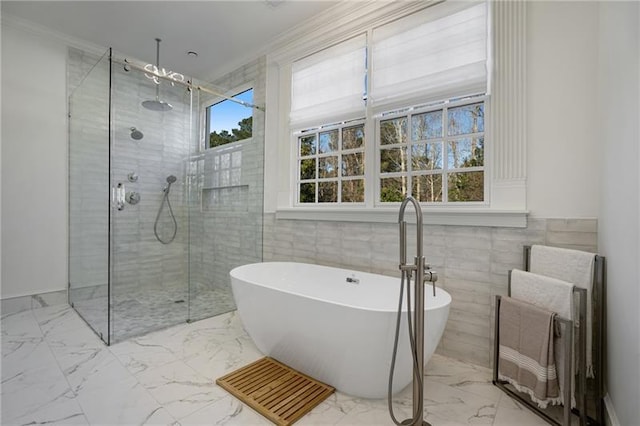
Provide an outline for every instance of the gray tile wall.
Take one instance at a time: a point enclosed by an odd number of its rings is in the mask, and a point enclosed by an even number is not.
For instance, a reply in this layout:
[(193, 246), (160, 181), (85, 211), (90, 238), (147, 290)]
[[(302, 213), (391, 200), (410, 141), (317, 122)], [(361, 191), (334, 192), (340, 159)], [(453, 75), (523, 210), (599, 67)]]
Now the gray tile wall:
[[(424, 226), (423, 234), (426, 259), (439, 274), (437, 285), (447, 290), (453, 298), (446, 330), (437, 351), (438, 353), (484, 366), (491, 365), (494, 295), (506, 295), (508, 270), (522, 267), (523, 245), (542, 244), (596, 252), (596, 219), (529, 219), (527, 228), (476, 227), (464, 226)], [(337, 222), (318, 222), (299, 220), (276, 220), (275, 214), (266, 214), (264, 233), (264, 261), (294, 261), (326, 265), (396, 276), (399, 249), (397, 224)], [(410, 226), (407, 231), (410, 239), (415, 232)], [(410, 241), (409, 250), (415, 252), (414, 243)]]
[[(134, 191), (140, 193), (141, 201), (136, 205), (126, 204), (123, 211), (112, 211), (114, 284), (121, 288), (147, 286), (151, 288), (181, 283), (187, 289), (188, 277), (187, 249), (188, 227), (187, 195), (184, 190), (192, 130), (190, 95), (182, 85), (161, 84), (160, 98), (172, 103), (173, 110), (169, 112), (150, 111), (142, 107), (142, 101), (155, 98), (155, 85), (142, 73), (135, 71), (125, 72), (120, 66), (114, 65), (112, 79), (112, 132), (114, 140), (111, 155), (111, 172), (114, 186), (118, 181), (124, 183), (127, 192)], [(73, 287), (106, 285), (108, 268), (109, 154), (109, 91), (108, 68), (101, 65), (84, 78), (97, 60), (95, 56), (70, 47), (68, 61), (68, 86), (71, 92), (77, 87), (95, 94), (92, 98), (85, 96), (72, 117), (72, 141), (75, 133), (77, 142), (70, 147), (71, 238), (70, 269)], [(153, 232), (154, 223), (163, 197), (163, 188), (170, 173), (179, 179), (171, 188), (170, 199), (178, 224), (178, 232), (174, 243), (164, 245), (157, 241)], [(160, 235), (166, 238), (171, 232), (171, 222), (166, 204), (159, 223)], [(132, 140), (130, 127), (135, 127), (144, 133), (142, 140)], [(137, 183), (129, 182), (126, 175), (132, 171), (139, 175)]]
[[(230, 288), (229, 271), (238, 265), (262, 261), (263, 166), (264, 160), (264, 112), (254, 109), (253, 114), (253, 137), (245, 141), (210, 149), (204, 148), (204, 140), (200, 150), (201, 156), (192, 166), (197, 184), (192, 187), (196, 192), (192, 198), (198, 202), (199, 215), (193, 215), (191, 222), (191, 271), (192, 281), (201, 289)], [(263, 57), (244, 66), (213, 83), (220, 93), (226, 93), (248, 83), (254, 88), (254, 105), (265, 105), (266, 63)], [(220, 162), (231, 150), (236, 167), (236, 178), (225, 182), (216, 175), (213, 165), (216, 156)], [(200, 104), (202, 113), (216, 99), (205, 93), (201, 93)], [(226, 157), (226, 161), (232, 161), (232, 157)]]

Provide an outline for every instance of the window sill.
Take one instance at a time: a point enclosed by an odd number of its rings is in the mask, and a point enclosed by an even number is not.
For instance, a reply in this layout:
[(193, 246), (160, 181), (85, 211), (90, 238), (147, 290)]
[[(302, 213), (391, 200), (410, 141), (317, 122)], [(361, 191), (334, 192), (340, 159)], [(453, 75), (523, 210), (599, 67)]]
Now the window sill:
[[(486, 208), (435, 208), (423, 207), (423, 223), (430, 225), (484, 226), (495, 227), (502, 227), (525, 228), (527, 224), (528, 211), (512, 210), (493, 210)], [(306, 208), (279, 208), (275, 213), (277, 219), (327, 221), (360, 222), (387, 223), (397, 223), (399, 210), (398, 208)], [(406, 221), (415, 223), (415, 216), (410, 205), (407, 209)]]

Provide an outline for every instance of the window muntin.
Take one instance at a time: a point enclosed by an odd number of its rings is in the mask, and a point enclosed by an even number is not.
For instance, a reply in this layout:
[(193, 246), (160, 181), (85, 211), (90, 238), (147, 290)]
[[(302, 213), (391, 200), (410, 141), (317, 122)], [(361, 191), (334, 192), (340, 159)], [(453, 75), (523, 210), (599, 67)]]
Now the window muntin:
[(485, 96), (459, 101), (447, 102), (427, 110), (412, 108), (396, 114), (385, 114), (377, 121), (378, 141), (378, 180), (377, 202), (382, 203), (400, 202), (408, 194), (413, 195), (419, 202), (440, 204), (466, 202), (481, 202), (485, 201), (484, 166), (484, 126)]
[(365, 135), (363, 122), (350, 122), (325, 128), (313, 129), (302, 132), (296, 137), (297, 143), (297, 178), (296, 183), (297, 203), (301, 205), (317, 204), (342, 204), (365, 203)]
[[(206, 107), (207, 148), (212, 148), (252, 137), (252, 118), (253, 109), (227, 99)], [(251, 88), (233, 96), (233, 98), (249, 104), (253, 104), (253, 89)]]
[[(351, 203), (348, 191), (343, 194), (343, 188), (353, 188), (357, 200), (367, 207), (385, 206), (392, 202), (398, 202), (411, 193), (421, 202), (438, 205), (471, 203), (475, 205), (488, 201), (484, 159), (484, 111), (486, 106), (489, 72), (489, 6), (487, 2), (446, 2), (405, 15), (391, 22), (369, 28), (363, 45), (360, 36), (343, 41), (293, 62), (291, 83), (292, 95), (289, 123), (296, 144), (295, 167), (291, 175), (296, 181), (291, 187), (296, 193), (294, 204), (300, 206)], [(348, 137), (339, 132), (332, 132), (337, 126), (295, 133), (299, 129), (322, 123), (344, 122), (363, 115), (367, 130), (371, 135), (375, 134), (375, 144), (370, 144), (358, 154), (342, 153), (348, 146)], [(351, 68), (350, 78), (327, 78), (319, 80), (302, 90), (302, 83), (316, 68), (326, 70), (333, 76), (334, 70)], [(349, 93), (358, 107), (349, 109), (346, 101), (330, 105), (323, 100), (329, 88), (338, 93)], [(365, 111), (361, 110), (362, 104), (355, 100), (363, 74)], [(350, 164), (363, 164), (365, 157), (370, 164), (366, 172)], [(298, 97), (302, 93), (310, 104), (301, 109)], [(335, 84), (348, 82), (350, 87), (335, 91)], [(342, 60), (340, 55), (348, 51), (352, 61)], [(365, 54), (366, 68), (362, 70), (361, 51)], [(307, 142), (302, 136), (311, 136)]]

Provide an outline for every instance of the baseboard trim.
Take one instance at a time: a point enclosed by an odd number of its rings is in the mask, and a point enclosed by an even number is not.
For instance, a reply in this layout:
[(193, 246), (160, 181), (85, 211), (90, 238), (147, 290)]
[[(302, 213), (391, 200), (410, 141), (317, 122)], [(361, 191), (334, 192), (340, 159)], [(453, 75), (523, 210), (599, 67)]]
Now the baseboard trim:
[(613, 403), (608, 393), (603, 397), (605, 408), (605, 426), (622, 426), (618, 419), (614, 409)]
[(68, 304), (67, 294), (67, 290), (61, 290), (52, 292), (37, 294), (23, 296), (8, 298), (0, 300), (0, 311), (2, 316), (16, 313), (28, 310), (51, 306)]

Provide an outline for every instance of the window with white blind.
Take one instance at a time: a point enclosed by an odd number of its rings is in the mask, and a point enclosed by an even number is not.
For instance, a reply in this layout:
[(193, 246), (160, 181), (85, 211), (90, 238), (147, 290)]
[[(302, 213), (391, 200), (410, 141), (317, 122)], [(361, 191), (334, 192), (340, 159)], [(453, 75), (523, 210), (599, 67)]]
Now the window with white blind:
[(379, 111), (404, 105), (419, 104), (477, 93), (485, 93), (487, 89), (487, 54), (488, 48), (487, 3), (445, 2), (374, 29), (371, 44), (371, 90), (370, 97), (374, 110)]
[(333, 46), (294, 62), (292, 66), (290, 127), (300, 129), (312, 126), (363, 118), (365, 114), (365, 103), (366, 37), (362, 35)]
[[(489, 108), (488, 79), (488, 3), (447, 1), (369, 29), (363, 34), (292, 63), (290, 129), (296, 149), (292, 171), (296, 184), (295, 204), (299, 206), (327, 203), (343, 204), (356, 202), (368, 207), (398, 202), (406, 195), (413, 195), (422, 202), (436, 204), (484, 203), (486, 198), (484, 153), (486, 142), (483, 119)], [(362, 140), (357, 152), (343, 152), (343, 133), (347, 122), (362, 119)], [(357, 175), (342, 176), (342, 156), (356, 155), (359, 161)], [(335, 132), (335, 147), (329, 152), (320, 152), (321, 138)], [(357, 185), (355, 197), (343, 195), (346, 185)], [(305, 151), (312, 140), (316, 151)]]

